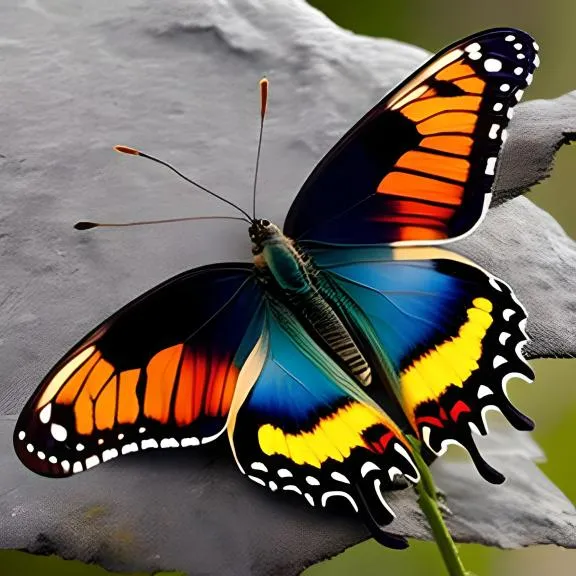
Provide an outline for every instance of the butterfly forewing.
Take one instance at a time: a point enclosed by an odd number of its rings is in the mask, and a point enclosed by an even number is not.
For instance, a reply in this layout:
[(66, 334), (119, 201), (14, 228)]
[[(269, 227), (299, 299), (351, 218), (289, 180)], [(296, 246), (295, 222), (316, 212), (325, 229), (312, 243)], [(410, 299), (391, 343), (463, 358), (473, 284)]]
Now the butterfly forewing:
[(61, 476), (81, 471), (122, 454), (153, 448), (192, 446), (207, 442), (221, 433), (225, 426), (239, 371), (258, 334), (258, 312), (262, 305), (262, 294), (249, 265), (225, 264), (196, 269), (171, 279), (135, 300), (106, 321), (69, 352), (47, 376), (22, 412), (15, 429), (15, 448), (21, 460), (34, 471), (49, 476)]
[(537, 47), (529, 35), (514, 29), (494, 29), (472, 36), (449, 47), (434, 57), (365, 115), (321, 161), (305, 183), (288, 213), (284, 230), (287, 235), (301, 241), (337, 244), (422, 244), (441, 243), (469, 234), (483, 217), (489, 205), (498, 155), (506, 136), (505, 130), (513, 111), (538, 64)]

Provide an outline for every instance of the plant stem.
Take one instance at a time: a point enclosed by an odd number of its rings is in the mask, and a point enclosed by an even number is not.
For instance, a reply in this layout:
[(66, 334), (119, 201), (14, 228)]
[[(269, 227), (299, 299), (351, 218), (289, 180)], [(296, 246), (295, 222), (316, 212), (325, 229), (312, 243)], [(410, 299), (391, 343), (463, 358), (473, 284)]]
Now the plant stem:
[(428, 520), (434, 538), (442, 556), (446, 568), (450, 576), (466, 576), (470, 574), (466, 571), (458, 553), (458, 550), (443, 519), (441, 511), (438, 505), (437, 492), (432, 476), (429, 469), (420, 454), (420, 447), (417, 442), (409, 438), (414, 448), (413, 456), (421, 477), (420, 483), (416, 484), (415, 489), (418, 495), (418, 502), (421, 508)]

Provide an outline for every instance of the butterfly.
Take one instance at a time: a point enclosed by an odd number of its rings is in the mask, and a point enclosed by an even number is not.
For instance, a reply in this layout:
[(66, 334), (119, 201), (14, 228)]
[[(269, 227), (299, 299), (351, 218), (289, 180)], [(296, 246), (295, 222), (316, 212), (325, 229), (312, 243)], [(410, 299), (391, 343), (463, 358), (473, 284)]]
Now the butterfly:
[[(443, 245), (473, 233), (489, 207), (498, 158), (512, 113), (538, 65), (537, 45), (527, 33), (502, 27), (475, 34), (442, 50), (380, 101), (328, 152), (305, 182), (289, 210), (283, 229), (238, 208), (248, 222), (254, 260), (249, 263), (212, 264), (181, 273), (135, 299), (90, 332), (54, 366), (25, 406), (14, 429), (14, 449), (23, 463), (36, 473), (51, 477), (67, 477), (125, 454), (158, 448), (195, 447), (226, 436), (239, 469), (248, 479), (274, 492), (297, 495), (311, 506), (347, 508), (359, 514), (379, 542), (401, 548), (407, 543), (385, 533), (395, 513), (386, 499), (386, 491), (420, 481), (410, 437), (418, 439), (428, 454), (441, 455), (451, 443), (467, 449), (479, 473), (489, 482), (500, 483), (505, 478), (481, 457), (472, 435), (487, 435), (486, 412), (496, 408), (519, 430), (532, 430), (533, 422), (511, 405), (505, 386), (512, 376), (531, 381), (534, 374), (522, 356), (527, 313), (506, 283)], [(161, 161), (132, 149), (124, 151)]]

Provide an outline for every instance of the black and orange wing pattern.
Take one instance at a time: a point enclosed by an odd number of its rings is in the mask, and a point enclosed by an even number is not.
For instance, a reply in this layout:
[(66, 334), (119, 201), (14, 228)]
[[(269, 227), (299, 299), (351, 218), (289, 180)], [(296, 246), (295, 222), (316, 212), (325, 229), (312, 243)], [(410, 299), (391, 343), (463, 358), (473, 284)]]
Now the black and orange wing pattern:
[(258, 320), (262, 302), (262, 293), (253, 276), (253, 267), (247, 264), (222, 264), (198, 268), (170, 279), (131, 302), (99, 326), (63, 357), (42, 382), (21, 413), (14, 431), (14, 445), (19, 457), (29, 469), (47, 476), (65, 476), (82, 471), (120, 455), (152, 448), (185, 447), (209, 442), (224, 430), (240, 369), (259, 335)]
[(453, 44), (436, 55), (381, 101), (356, 124), (321, 161), (304, 184), (287, 216), (284, 231), (289, 237), (305, 242), (351, 245), (442, 243), (469, 234), (484, 216), (490, 202), (498, 155), (506, 136), (506, 129), (514, 107), (520, 99), (538, 64), (537, 46), (529, 35), (518, 30), (502, 28), (485, 31)]

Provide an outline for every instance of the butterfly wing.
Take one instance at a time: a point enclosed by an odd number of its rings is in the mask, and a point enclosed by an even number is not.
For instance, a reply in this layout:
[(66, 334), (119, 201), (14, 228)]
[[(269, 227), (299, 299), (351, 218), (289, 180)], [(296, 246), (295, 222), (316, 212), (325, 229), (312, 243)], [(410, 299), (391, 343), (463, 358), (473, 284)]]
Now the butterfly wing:
[(421, 244), (442, 243), (468, 234), (481, 220), (489, 205), (497, 158), (505, 137), (505, 130), (513, 111), (538, 64), (537, 46), (528, 34), (514, 29), (492, 29), (469, 37), (450, 46), (436, 55), (381, 101), (358, 122), (320, 162), (302, 187), (287, 216), (284, 233), (295, 240), (322, 243), (365, 245), (372, 244)]
[(457, 443), (468, 449), (482, 477), (497, 484), (505, 479), (482, 459), (473, 441), (472, 433), (487, 434), (485, 414), (490, 409), (499, 409), (518, 430), (532, 430), (533, 423), (512, 405), (506, 393), (506, 384), (513, 375), (531, 381), (534, 373), (523, 359), (521, 349), (527, 338), (525, 333), (526, 313), (508, 285), (455, 253), (435, 248), (360, 248), (348, 250), (317, 250), (312, 253), (329, 293), (340, 295), (332, 301), (358, 330), (382, 375), (381, 381), (388, 383), (414, 430), (433, 452), (440, 455), (449, 443)]
[(209, 442), (224, 430), (239, 370), (262, 329), (258, 325), (263, 296), (253, 275), (252, 266), (245, 264), (221, 264), (195, 269), (172, 278), (133, 301), (104, 322), (67, 353), (42, 382), (21, 413), (14, 432), (15, 450), (22, 462), (33, 471), (48, 476), (65, 476), (84, 470), (122, 454), (150, 448), (188, 446)]
[(312, 506), (320, 507), (333, 506), (348, 507), (361, 514), (376, 538), (387, 546), (404, 547), (404, 542), (384, 534), (383, 529), (395, 516), (382, 494), (386, 490), (396, 487), (397, 476), (405, 476), (413, 482), (418, 481), (418, 473), (410, 455), (410, 446), (396, 425), (310, 337), (287, 309), (269, 297), (263, 332), (240, 374), (238, 387), (244, 391), (235, 397), (228, 426), (231, 445), (240, 469), (253, 481), (274, 491), (299, 494)]

